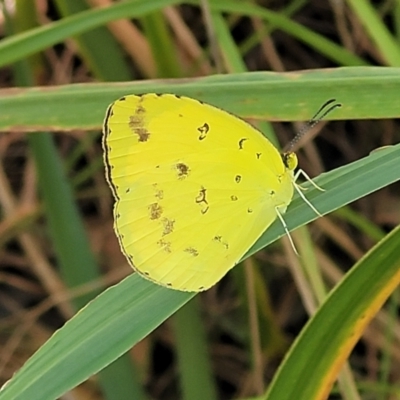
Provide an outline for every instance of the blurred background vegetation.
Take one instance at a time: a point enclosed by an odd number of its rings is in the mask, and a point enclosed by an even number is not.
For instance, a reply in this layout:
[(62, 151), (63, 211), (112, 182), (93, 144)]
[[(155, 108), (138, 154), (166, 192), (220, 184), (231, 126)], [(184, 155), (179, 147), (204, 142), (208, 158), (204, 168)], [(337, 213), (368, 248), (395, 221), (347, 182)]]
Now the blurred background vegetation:
[[(183, 85), (198, 77), (259, 71), (287, 72), (328, 68), (367, 66), (400, 67), (400, 1), (356, 0), (185, 1), (144, 0), (120, 2), (108, 0), (1, 0), (0, 80), (4, 105), (11, 96), (14, 109), (10, 115), (0, 108), (3, 132), (0, 137), (0, 244), (0, 385), (6, 382), (42, 344), (80, 308), (105, 288), (132, 273), (120, 250), (112, 228), (112, 197), (104, 178), (100, 128), (105, 108), (82, 107), (72, 115), (68, 111), (75, 98), (68, 95), (69, 85), (62, 93), (70, 129), (49, 111), (52, 104), (38, 101), (30, 108), (18, 107), (18, 93), (7, 89), (17, 87), (44, 87), (84, 83), (159, 80), (152, 83), (163, 88), (167, 78), (182, 79), (174, 82)], [(293, 235), (303, 257), (297, 259), (285, 240), (278, 242), (248, 259), (214, 288), (198, 296), (173, 318), (162, 325), (111, 366), (69, 393), (76, 399), (106, 399), (143, 398), (166, 399), (224, 399), (262, 396), (288, 348), (316, 307), (315, 295), (300, 273), (301, 264), (315, 264), (328, 288), (333, 287), (357, 260), (389, 231), (399, 224), (399, 185), (393, 184), (302, 229)], [(398, 296), (396, 291), (385, 308), (367, 328), (349, 359), (358, 395), (345, 395), (335, 386), (330, 398), (400, 399), (400, 328), (397, 316)], [(320, 123), (298, 153), (300, 166), (312, 177), (359, 159), (377, 148), (399, 142), (399, 122), (394, 119), (368, 119), (368, 114), (361, 120)], [(258, 122), (261, 129), (277, 143), (287, 144), (301, 125), (278, 121), (278, 117), (271, 116), (272, 123)], [(104, 25), (92, 10), (117, 3), (136, 3), (136, 18), (131, 15)], [(306, 85), (300, 108), (304, 118), (311, 117), (316, 106), (304, 106), (313, 95)], [(197, 354), (184, 351), (186, 340), (196, 341)], [(285, 109), (285, 100), (276, 93), (265, 92), (265, 96), (276, 96), (276, 105)], [(332, 97), (328, 89), (320, 93), (325, 101)], [(53, 22), (59, 23), (57, 30), (46, 32)], [(48, 121), (46, 132), (42, 131), (44, 124), (35, 119)], [(81, 34), (86, 24), (94, 28)], [(87, 116), (87, 126), (79, 124)], [(87, 95), (88, 105), (94, 100)]]

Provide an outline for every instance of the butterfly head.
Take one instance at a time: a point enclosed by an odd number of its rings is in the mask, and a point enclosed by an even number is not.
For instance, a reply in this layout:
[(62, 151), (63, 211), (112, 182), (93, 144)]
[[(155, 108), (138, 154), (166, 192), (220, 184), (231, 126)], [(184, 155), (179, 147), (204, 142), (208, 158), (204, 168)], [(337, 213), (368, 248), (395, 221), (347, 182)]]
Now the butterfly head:
[(284, 164), (287, 169), (291, 171), (295, 170), (298, 164), (298, 162), (297, 155), (293, 152), (290, 151), (282, 153), (282, 159)]

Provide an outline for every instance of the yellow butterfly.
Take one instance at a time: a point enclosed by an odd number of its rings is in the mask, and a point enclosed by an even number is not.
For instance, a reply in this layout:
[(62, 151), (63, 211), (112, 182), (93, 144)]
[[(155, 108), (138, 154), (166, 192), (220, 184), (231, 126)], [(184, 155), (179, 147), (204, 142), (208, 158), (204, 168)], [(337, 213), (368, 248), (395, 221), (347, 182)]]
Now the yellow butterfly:
[(193, 99), (169, 94), (126, 95), (109, 106), (105, 119), (103, 141), (107, 179), (116, 201), (114, 211), (114, 227), (122, 249), (132, 267), (144, 277), (169, 288), (186, 291), (200, 291), (208, 289), (221, 279), (241, 258), (278, 216), (289, 235), (282, 216), (291, 201), (295, 189), (318, 215), (317, 210), (308, 202), (295, 182), (301, 170), (296, 175), (297, 158), (293, 151), (281, 154), (258, 130), (239, 118), (220, 109)]

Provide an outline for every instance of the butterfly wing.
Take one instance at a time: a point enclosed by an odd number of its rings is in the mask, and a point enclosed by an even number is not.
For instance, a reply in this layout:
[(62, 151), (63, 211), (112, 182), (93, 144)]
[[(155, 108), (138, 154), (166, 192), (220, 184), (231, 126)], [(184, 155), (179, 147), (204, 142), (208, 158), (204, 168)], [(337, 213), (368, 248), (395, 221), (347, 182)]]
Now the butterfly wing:
[(240, 259), (262, 233), (277, 217), (276, 207), (283, 213), (293, 196), (293, 172), (286, 169), (276, 148), (258, 131), (242, 120), (222, 110), (189, 98), (172, 95), (147, 94), (140, 96), (127, 96), (110, 105), (106, 118), (104, 132), (104, 143), (107, 177), (116, 199), (114, 212), (116, 232), (122, 249), (132, 266), (146, 278), (171, 288), (188, 291), (206, 290), (224, 276)]

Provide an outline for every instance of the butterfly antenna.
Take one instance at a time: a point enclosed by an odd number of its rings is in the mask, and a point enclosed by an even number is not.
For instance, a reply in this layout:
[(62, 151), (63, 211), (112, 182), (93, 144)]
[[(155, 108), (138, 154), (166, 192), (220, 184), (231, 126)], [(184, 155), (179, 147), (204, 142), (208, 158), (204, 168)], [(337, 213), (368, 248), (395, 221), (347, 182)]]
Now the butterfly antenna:
[(335, 103), (337, 99), (330, 99), (322, 105), (312, 118), (309, 120), (290, 142), (286, 147), (285, 152), (289, 152), (299, 141), (306, 133), (316, 125), (326, 116), (335, 109), (341, 107), (341, 103)]

